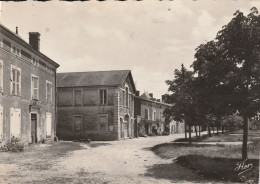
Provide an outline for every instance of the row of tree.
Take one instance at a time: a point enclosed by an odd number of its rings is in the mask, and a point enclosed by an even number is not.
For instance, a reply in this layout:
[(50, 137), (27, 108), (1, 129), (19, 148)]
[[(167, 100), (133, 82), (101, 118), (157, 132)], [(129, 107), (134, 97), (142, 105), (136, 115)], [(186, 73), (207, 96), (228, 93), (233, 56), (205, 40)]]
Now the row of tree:
[(243, 159), (247, 158), (248, 119), (256, 115), (260, 108), (260, 17), (256, 8), (252, 8), (250, 13), (246, 16), (241, 11), (236, 11), (232, 20), (218, 32), (215, 39), (201, 45), (196, 49), (195, 60), (191, 66), (191, 70), (188, 70), (182, 65), (180, 70), (176, 69), (174, 72), (174, 79), (166, 81), (169, 93), (166, 97), (167, 102), (174, 105), (170, 108), (166, 109), (164, 113), (166, 118), (173, 117), (175, 121), (185, 122), (188, 127), (195, 126), (206, 126), (210, 128), (210, 126), (221, 127), (228, 124), (231, 125), (237, 121), (233, 115), (236, 114), (243, 118), (243, 138), (242, 155)]

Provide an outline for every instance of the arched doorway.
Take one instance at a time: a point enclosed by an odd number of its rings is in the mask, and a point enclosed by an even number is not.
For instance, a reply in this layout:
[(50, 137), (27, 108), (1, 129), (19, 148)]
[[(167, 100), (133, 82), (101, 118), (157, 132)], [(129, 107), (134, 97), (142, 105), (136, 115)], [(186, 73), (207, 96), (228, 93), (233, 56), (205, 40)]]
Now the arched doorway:
[(124, 137), (129, 137), (129, 115), (126, 114), (124, 117), (124, 123), (125, 121), (124, 126), (125, 124), (124, 129)]

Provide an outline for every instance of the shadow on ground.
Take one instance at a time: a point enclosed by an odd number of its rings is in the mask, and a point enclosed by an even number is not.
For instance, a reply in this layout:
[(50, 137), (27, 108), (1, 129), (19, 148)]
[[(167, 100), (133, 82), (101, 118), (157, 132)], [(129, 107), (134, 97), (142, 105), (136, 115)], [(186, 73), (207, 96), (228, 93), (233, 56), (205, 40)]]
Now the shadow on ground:
[(109, 143), (92, 143), (88, 144), (88, 146), (93, 148), (101, 146), (107, 146), (112, 144)]
[(178, 164), (174, 162), (173, 163), (167, 164), (158, 164), (151, 166), (153, 167), (148, 167), (147, 171), (145, 174), (145, 176), (154, 177), (152, 178), (161, 179), (165, 179), (169, 180), (173, 182), (177, 182), (186, 181), (196, 183), (204, 183), (209, 181), (205, 178), (204, 177), (192, 172), (191, 170), (181, 166)]

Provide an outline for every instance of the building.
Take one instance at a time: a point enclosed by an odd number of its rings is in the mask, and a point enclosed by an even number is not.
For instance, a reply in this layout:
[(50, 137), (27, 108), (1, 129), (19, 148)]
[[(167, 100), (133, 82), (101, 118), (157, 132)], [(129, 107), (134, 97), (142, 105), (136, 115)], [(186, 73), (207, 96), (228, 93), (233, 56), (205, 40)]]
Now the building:
[(135, 102), (135, 113), (136, 123), (138, 126), (137, 137), (139, 136), (143, 136), (155, 134), (161, 134), (165, 132), (166, 124), (165, 119), (163, 115), (163, 112), (166, 108), (171, 106), (170, 104), (166, 104), (162, 99), (162, 101), (158, 99), (153, 98), (153, 94), (152, 93), (148, 94), (149, 93), (145, 92), (140, 96), (139, 97), (139, 92), (136, 93), (134, 104)]
[(57, 73), (58, 109), (58, 119), (57, 134), (60, 139), (69, 140), (81, 139), (102, 140), (119, 140), (125, 138), (130, 138), (134, 137), (134, 95), (136, 91), (131, 72), (130, 70), (119, 70), (115, 71), (80, 72), (72, 73)]
[(32, 143), (42, 141), (48, 139), (54, 139), (55, 135), (55, 119), (56, 115), (55, 106), (55, 90), (56, 84), (55, 82), (56, 70), (59, 66), (58, 64), (40, 52), (40, 34), (36, 32), (29, 32), (29, 44), (18, 35), (18, 30), (16, 27), (16, 34), (2, 25), (0, 25), (0, 137), (1, 141), (8, 140), (13, 136), (19, 138), (28, 143)]
[(172, 134), (180, 133), (184, 133), (185, 131), (184, 123), (182, 122), (177, 122), (172, 119), (167, 125), (169, 129), (169, 133)]

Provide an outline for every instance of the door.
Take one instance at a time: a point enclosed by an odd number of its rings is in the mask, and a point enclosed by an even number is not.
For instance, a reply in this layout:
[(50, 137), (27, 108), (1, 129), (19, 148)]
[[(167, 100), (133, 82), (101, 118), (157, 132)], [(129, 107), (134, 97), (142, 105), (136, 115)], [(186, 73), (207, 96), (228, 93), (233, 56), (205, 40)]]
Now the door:
[(32, 113), (31, 116), (31, 142), (33, 143), (37, 143), (37, 114)]
[(13, 108), (11, 108), (10, 121), (10, 134), (12, 138), (13, 136), (19, 138), (21, 138), (21, 109)]
[(3, 109), (0, 105), (0, 141), (3, 140)]
[(52, 113), (46, 113), (46, 137), (48, 137), (46, 138), (51, 137), (52, 133)]

